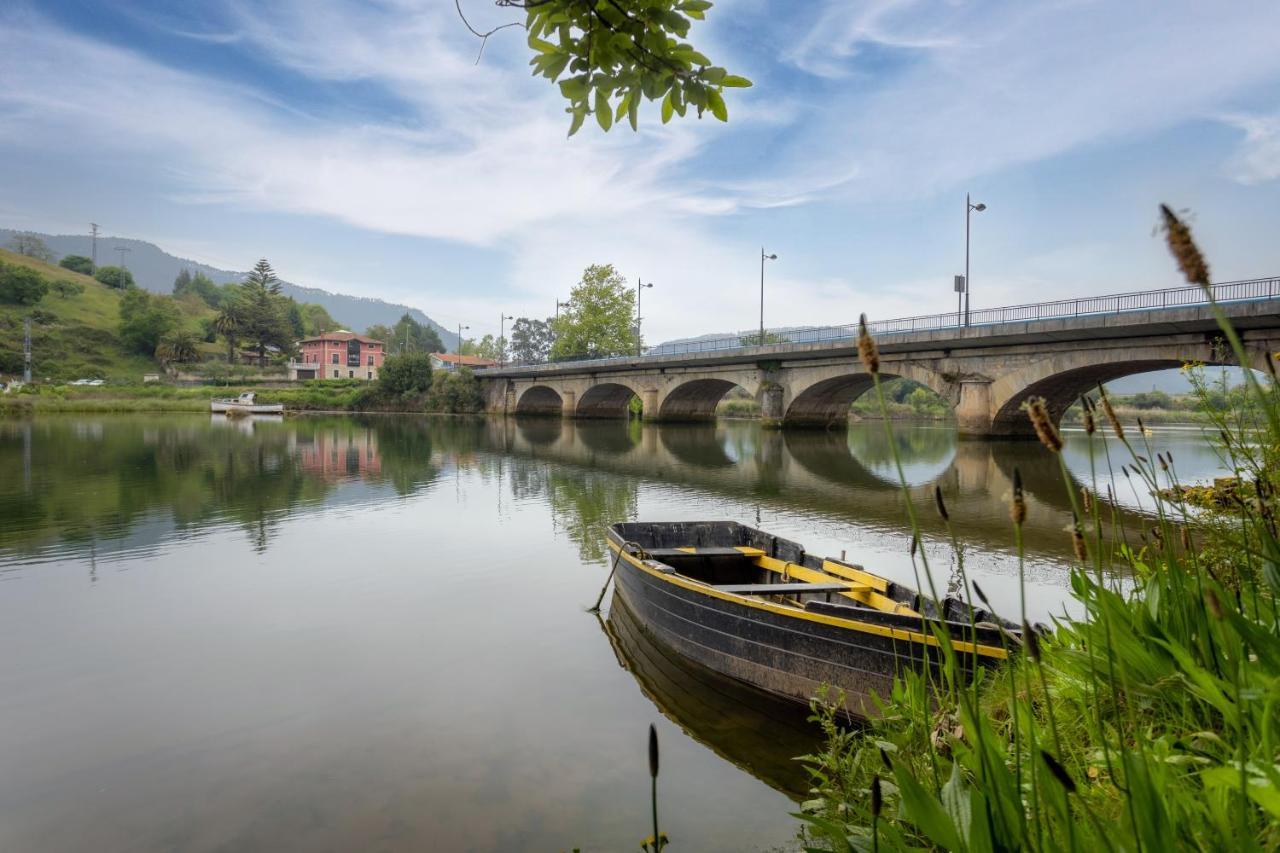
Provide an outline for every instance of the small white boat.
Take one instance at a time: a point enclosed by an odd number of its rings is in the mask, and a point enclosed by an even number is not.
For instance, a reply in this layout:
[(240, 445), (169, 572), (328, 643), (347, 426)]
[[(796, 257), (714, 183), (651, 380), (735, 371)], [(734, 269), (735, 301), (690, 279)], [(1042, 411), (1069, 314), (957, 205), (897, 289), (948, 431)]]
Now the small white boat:
[(215, 413), (224, 413), (235, 412), (239, 414), (282, 414), (284, 410), (283, 404), (259, 404), (255, 402), (255, 392), (244, 392), (234, 399), (214, 399), (210, 401), (211, 411)]

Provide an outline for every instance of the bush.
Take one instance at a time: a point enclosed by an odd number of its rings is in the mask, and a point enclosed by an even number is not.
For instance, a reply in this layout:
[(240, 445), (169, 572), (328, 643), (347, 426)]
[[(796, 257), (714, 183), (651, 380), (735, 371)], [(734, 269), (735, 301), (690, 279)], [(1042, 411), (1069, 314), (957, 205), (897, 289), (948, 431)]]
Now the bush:
[(117, 266), (105, 266), (98, 268), (94, 276), (99, 282), (110, 287), (118, 289), (126, 289), (136, 287), (131, 271)]
[(88, 257), (76, 255), (67, 255), (60, 260), (59, 265), (61, 267), (79, 273), (87, 275), (93, 275), (94, 270), (92, 260)]
[(427, 403), (429, 411), (453, 413), (473, 413), (483, 410), (483, 398), (478, 381), (471, 370), (466, 367), (447, 374), (433, 384)]
[(26, 267), (6, 264), (0, 264), (0, 302), (5, 302), (22, 305), (30, 305), (40, 301), (48, 293), (49, 285), (39, 273)]
[(429, 356), (424, 353), (408, 353), (386, 357), (379, 371), (378, 385), (379, 391), (388, 396), (402, 396), (429, 391), (432, 385), (432, 370)]
[(52, 283), (51, 288), (56, 295), (62, 298), (72, 298), (83, 293), (85, 289), (82, 284), (66, 279), (57, 279)]

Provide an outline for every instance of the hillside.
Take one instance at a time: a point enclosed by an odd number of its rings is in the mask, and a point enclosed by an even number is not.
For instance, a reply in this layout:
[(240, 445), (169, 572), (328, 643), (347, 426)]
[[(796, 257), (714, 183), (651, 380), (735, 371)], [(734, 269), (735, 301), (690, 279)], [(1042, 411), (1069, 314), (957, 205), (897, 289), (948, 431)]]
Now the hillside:
[[(125, 347), (118, 336), (119, 306), (123, 292), (106, 286), (92, 278), (0, 249), (0, 262), (34, 269), (50, 281), (67, 281), (83, 286), (83, 292), (63, 297), (52, 290), (37, 304), (29, 306), (0, 303), (0, 376), (20, 376), (22, 371), (23, 321), (29, 315), (32, 319), (33, 376), (38, 379), (69, 380), (80, 378), (102, 378), (138, 382), (144, 373), (155, 372), (158, 368), (154, 359), (136, 354)], [(201, 305), (180, 302), (185, 320), (193, 326), (200, 319), (213, 313)]]
[[(182, 269), (203, 273), (219, 284), (242, 280), (246, 273), (225, 270), (169, 254), (152, 243), (134, 239), (102, 236), (98, 241), (98, 264), (103, 265), (116, 265), (120, 256), (114, 251), (117, 246), (128, 248), (126, 264), (139, 285), (152, 292), (171, 294), (174, 279)], [(448, 349), (456, 348), (457, 335), (415, 308), (376, 299), (339, 294), (282, 281), (284, 295), (291, 296), (300, 303), (310, 302), (324, 306), (331, 316), (345, 327), (357, 331), (362, 331), (375, 324), (393, 325), (406, 311), (418, 322), (434, 328)], [(54, 254), (55, 263), (67, 254), (91, 256), (91, 241), (88, 235), (53, 235), (27, 231), (43, 239)], [(7, 246), (18, 231), (0, 228), (0, 246)]]

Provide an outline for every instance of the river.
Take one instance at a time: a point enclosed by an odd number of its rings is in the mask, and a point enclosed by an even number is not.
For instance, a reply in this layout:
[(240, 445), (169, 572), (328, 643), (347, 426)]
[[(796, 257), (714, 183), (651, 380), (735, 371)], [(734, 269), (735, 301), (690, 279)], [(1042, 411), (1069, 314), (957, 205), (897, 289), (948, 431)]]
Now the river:
[[(648, 642), (616, 602), (601, 620), (587, 612), (608, 572), (601, 526), (623, 519), (734, 519), (801, 541), (814, 553), (841, 554), (897, 580), (913, 584), (902, 496), (882, 423), (855, 424), (847, 433), (768, 433), (745, 421), (691, 427), (459, 418), (297, 418), (238, 422), (192, 416), (53, 416), (0, 423), (0, 831), (0, 850), (76, 851), (498, 850), (634, 850), (650, 830), (645, 730), (655, 723), (661, 740), (660, 810), (672, 851), (795, 850), (795, 805), (805, 777), (790, 757), (816, 745), (802, 714), (685, 666)], [(1038, 443), (958, 442), (952, 428), (897, 424), (893, 431), (939, 585), (953, 578), (956, 556), (932, 500), (934, 484), (942, 487), (969, 571), (1000, 610), (1017, 613), (1017, 564), (1005, 501), (1017, 466), (1028, 493), (1027, 570), (1030, 607), (1038, 620), (1068, 610), (1069, 502), (1056, 461)], [(1218, 460), (1197, 429), (1170, 430), (1151, 436), (1152, 450), (1171, 450), (1183, 481), (1212, 477)], [(1117, 518), (1137, 536), (1151, 498), (1124, 487), (1116, 498)], [(1080, 482), (1092, 481), (1085, 435), (1069, 432), (1066, 461)], [(1122, 447), (1095, 439), (1092, 465), (1122, 462)]]

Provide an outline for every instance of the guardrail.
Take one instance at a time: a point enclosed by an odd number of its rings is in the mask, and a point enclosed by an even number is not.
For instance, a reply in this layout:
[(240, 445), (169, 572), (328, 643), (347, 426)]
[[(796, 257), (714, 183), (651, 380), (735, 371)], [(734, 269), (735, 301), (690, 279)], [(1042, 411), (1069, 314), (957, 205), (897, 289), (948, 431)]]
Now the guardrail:
[[(869, 322), (868, 329), (872, 335), (911, 333), (1101, 315), (1108, 315), (1219, 304), (1280, 299), (1280, 276), (1218, 283), (1206, 288), (1191, 286), (1053, 301), (970, 311), (966, 324), (964, 311)], [(633, 361), (639, 358), (727, 351), (758, 347), (759, 331), (754, 330), (722, 337), (665, 344), (647, 348), (641, 354), (593, 358), (577, 356), (571, 359), (530, 363), (507, 363), (505, 367), (544, 365), (562, 367), (581, 362), (594, 364), (619, 361)], [(858, 334), (857, 323), (836, 326), (766, 329), (766, 346), (793, 344), (834, 343), (855, 340)]]

